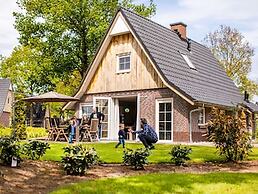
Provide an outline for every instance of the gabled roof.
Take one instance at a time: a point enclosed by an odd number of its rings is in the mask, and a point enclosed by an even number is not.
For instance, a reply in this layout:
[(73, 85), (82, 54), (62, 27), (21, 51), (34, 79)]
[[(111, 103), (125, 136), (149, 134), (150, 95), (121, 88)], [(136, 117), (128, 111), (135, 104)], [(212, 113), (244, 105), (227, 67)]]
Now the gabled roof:
[(8, 97), (8, 91), (9, 91), (11, 87), (11, 83), (9, 79), (1, 79), (0, 77), (0, 113), (2, 113), (5, 106), (7, 95)]
[[(226, 106), (234, 106), (243, 100), (240, 92), (231, 79), (227, 76), (225, 71), (220, 66), (208, 48), (194, 41), (191, 41), (191, 53), (187, 49), (188, 45), (186, 41), (181, 39), (175, 32), (148, 19), (138, 15), (126, 9), (120, 8), (116, 14), (106, 34), (101, 43), (92, 63), (88, 68), (86, 76), (83, 81), (81, 86), (75, 95), (75, 97), (80, 98), (83, 94), (93, 75), (97, 68), (99, 61), (102, 56), (103, 52), (106, 48), (112, 37), (110, 33), (114, 24), (121, 15), (128, 26), (129, 30), (140, 45), (165, 85), (187, 101), (192, 104), (195, 102)], [(183, 58), (181, 54), (186, 54), (196, 68), (196, 70), (189, 68), (186, 62)], [(75, 103), (69, 103), (62, 108), (64, 109)]]
[[(121, 9), (122, 14), (137, 36), (162, 75), (172, 86), (186, 95), (193, 99), (193, 101), (215, 104), (226, 106), (231, 106), (242, 101), (242, 97), (238, 89), (230, 78), (226, 74), (224, 70), (220, 66), (208, 48), (194, 41), (191, 41), (191, 53), (187, 49), (187, 42), (183, 40), (174, 32), (170, 29), (162, 26), (154, 22), (125, 9)], [(186, 54), (196, 68), (196, 70), (191, 69), (183, 58), (180, 53)]]

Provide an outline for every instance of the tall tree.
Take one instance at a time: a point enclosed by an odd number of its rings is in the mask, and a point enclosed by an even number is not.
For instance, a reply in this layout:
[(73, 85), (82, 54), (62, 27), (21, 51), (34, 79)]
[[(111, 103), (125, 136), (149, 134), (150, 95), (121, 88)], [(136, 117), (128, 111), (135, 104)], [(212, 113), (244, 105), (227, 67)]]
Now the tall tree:
[(124, 0), (120, 1), (116, 0), (35, 0), (18, 0), (18, 3), (22, 11), (18, 13), (14, 13), (16, 20), (15, 26), (20, 35), (19, 41), (23, 45), (28, 45), (32, 48), (38, 47), (44, 58), (51, 58), (51, 65), (54, 71), (59, 75), (66, 74), (74, 70), (78, 70), (83, 77), (97, 47), (118, 7), (122, 5), (137, 12), (142, 15), (148, 17), (152, 16), (155, 12), (156, 8), (152, 0), (149, 1), (149, 5), (140, 4), (138, 5), (134, 4), (132, 0)]
[(258, 95), (258, 84), (248, 78), (248, 74), (251, 70), (252, 60), (252, 56), (254, 56), (254, 50), (251, 46), (249, 42), (247, 42), (243, 35), (236, 29), (228, 26), (221, 25), (219, 29), (215, 31), (210, 33), (206, 36), (204, 40), (206, 44), (211, 50), (211, 51), (217, 59), (219, 63), (225, 70), (228, 76), (232, 79), (242, 92), (247, 91), (252, 95)]

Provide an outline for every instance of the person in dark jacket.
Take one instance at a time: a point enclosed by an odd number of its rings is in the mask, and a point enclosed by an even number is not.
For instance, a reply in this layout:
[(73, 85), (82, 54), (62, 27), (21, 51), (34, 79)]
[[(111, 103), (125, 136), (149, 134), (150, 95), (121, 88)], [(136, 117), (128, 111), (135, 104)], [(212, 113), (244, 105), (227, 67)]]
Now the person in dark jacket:
[(92, 112), (90, 116), (88, 124), (90, 125), (91, 124), (91, 120), (94, 119), (99, 119), (98, 131), (99, 139), (101, 138), (101, 122), (104, 120), (105, 116), (103, 113), (99, 112), (98, 112), (96, 108), (94, 108), (93, 107)]
[(123, 146), (124, 149), (125, 147), (125, 132), (123, 128), (120, 128), (119, 132), (118, 133), (118, 138), (119, 142), (118, 143), (115, 147), (116, 149), (121, 143)]
[(145, 148), (150, 149), (155, 149), (154, 145), (152, 145), (158, 141), (158, 139), (157, 135), (155, 131), (151, 126), (147, 124), (147, 120), (144, 118), (142, 118), (141, 121), (141, 126), (142, 130), (136, 131), (132, 131), (132, 133), (134, 133), (138, 134), (138, 137), (145, 147)]

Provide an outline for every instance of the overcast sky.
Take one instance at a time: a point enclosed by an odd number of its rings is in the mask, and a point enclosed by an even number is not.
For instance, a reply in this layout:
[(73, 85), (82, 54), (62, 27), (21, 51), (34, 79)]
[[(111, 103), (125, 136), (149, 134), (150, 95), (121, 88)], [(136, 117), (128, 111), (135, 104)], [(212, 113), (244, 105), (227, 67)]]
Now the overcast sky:
[[(255, 49), (255, 55), (253, 59), (252, 71), (249, 76), (252, 80), (258, 80), (258, 10), (257, 12), (258, 4), (258, 0), (181, 0), (153, 0), (157, 5), (157, 14), (151, 19), (161, 24), (168, 27), (170, 23), (182, 21), (188, 25), (187, 28), (188, 37), (197, 41), (201, 42), (207, 33), (218, 29), (219, 25), (222, 24), (237, 28), (251, 44)], [(11, 51), (18, 42), (17, 38), (18, 34), (14, 28), (14, 19), (11, 12), (19, 10), (15, 0), (0, 0), (0, 54), (6, 56), (10, 55)], [(147, 0), (136, 0), (139, 2), (147, 2)]]

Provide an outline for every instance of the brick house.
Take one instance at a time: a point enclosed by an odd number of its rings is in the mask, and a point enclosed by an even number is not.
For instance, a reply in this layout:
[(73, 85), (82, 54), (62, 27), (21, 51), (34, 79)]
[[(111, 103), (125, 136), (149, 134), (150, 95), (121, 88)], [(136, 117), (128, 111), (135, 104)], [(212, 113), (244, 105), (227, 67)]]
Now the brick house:
[(9, 79), (0, 79), (0, 126), (2, 126), (6, 127), (10, 126), (11, 118), (12, 107), (13, 99), (13, 92), (11, 83)]
[[(205, 140), (202, 135), (207, 131), (205, 124), (209, 118), (209, 114), (211, 107), (216, 106), (227, 109), (233, 107), (244, 100), (238, 89), (233, 82), (219, 65), (214, 57), (211, 53), (208, 48), (186, 37), (188, 27), (182, 23), (171, 24), (171, 28), (167, 28), (125, 9), (119, 9), (114, 18), (110, 26), (80, 87), (74, 97), (80, 98), (80, 103), (69, 103), (64, 106), (64, 109), (72, 109), (76, 110), (76, 114), (79, 118), (84, 114), (90, 115), (92, 107), (97, 107), (99, 111), (103, 112), (106, 116), (102, 126), (102, 139), (112, 140), (117, 139), (117, 132), (121, 123), (127, 128), (132, 128), (139, 131), (140, 125), (139, 121), (143, 116), (156, 129), (160, 141), (188, 142)], [(250, 113), (258, 112), (258, 106), (252, 104), (254, 109)], [(246, 107), (250, 104), (246, 102)]]

